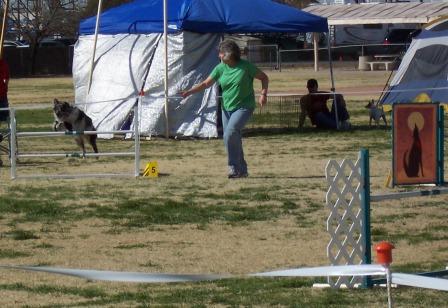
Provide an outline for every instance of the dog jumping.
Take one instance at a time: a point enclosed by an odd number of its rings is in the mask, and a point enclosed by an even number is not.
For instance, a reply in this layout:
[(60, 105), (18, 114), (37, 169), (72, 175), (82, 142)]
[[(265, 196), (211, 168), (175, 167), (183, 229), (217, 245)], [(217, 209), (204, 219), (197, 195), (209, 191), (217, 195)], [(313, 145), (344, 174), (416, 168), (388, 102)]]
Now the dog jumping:
[(364, 107), (368, 109), (369, 109), (369, 118), (370, 116), (369, 123), (369, 127), (373, 126), (372, 125), (372, 120), (374, 120), (376, 124), (376, 126), (379, 126), (380, 119), (382, 118), (385, 124), (385, 126), (387, 126), (387, 122), (386, 117), (382, 108), (383, 107), (379, 107), (375, 104), (374, 100), (372, 100), (368, 102), (368, 104)]
[[(54, 99), (54, 104), (53, 109), (55, 120), (53, 127), (54, 131), (77, 131), (81, 132), (88, 131), (94, 131), (96, 130), (90, 117), (86, 115), (83, 111), (76, 107), (71, 105), (67, 102), (63, 102), (56, 99)], [(96, 142), (97, 138), (97, 135), (86, 135), (82, 134), (75, 137), (75, 141), (82, 151), (84, 157), (86, 152), (85, 147), (85, 142), (90, 144), (94, 152), (98, 154), (98, 150)]]

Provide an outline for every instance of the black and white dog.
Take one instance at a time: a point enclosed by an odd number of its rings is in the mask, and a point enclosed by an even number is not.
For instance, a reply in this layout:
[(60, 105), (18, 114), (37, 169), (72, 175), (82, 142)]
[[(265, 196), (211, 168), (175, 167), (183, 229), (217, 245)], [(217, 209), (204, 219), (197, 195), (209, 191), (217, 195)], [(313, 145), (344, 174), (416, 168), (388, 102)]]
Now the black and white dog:
[[(86, 115), (83, 111), (76, 107), (71, 105), (67, 102), (62, 102), (54, 98), (54, 104), (53, 109), (55, 120), (53, 127), (54, 131), (65, 131), (65, 130), (82, 132), (87, 131), (94, 131), (96, 130), (94, 126), (90, 117)], [(98, 151), (96, 143), (97, 135), (86, 135), (82, 134), (75, 137), (75, 141), (85, 155), (85, 142), (89, 143), (92, 147), (95, 153), (98, 153)]]

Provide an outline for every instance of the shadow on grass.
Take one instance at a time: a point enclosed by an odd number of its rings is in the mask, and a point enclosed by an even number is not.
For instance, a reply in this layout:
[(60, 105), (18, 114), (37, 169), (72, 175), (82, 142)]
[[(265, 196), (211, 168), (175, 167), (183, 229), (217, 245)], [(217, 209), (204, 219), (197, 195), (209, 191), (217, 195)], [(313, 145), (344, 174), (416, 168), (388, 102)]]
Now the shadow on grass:
[(309, 176), (279, 176), (268, 175), (264, 176), (250, 176), (250, 178), (257, 179), (323, 179), (326, 177), (324, 176), (313, 175)]
[(389, 131), (390, 131), (391, 127), (379, 126), (380, 127), (373, 126), (371, 127), (367, 125), (352, 125), (351, 129), (345, 130), (322, 129), (313, 127), (295, 128), (245, 128), (243, 131), (244, 136), (250, 137), (263, 136), (288, 135), (306, 135), (311, 134), (320, 135), (324, 134), (331, 135), (352, 133), (361, 132)]

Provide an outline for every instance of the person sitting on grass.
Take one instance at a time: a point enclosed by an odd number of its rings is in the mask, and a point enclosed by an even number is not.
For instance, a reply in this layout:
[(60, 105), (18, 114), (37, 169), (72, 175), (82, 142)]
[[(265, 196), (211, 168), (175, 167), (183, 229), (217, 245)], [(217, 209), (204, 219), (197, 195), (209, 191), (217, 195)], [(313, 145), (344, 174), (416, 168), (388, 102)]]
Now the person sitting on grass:
[[(316, 79), (308, 79), (307, 84), (308, 94), (303, 96), (300, 100), (300, 107), (301, 109), (299, 117), (299, 128), (302, 128), (307, 115), (310, 119), (312, 124), (318, 128), (329, 129), (337, 129), (337, 121), (338, 120), (340, 129), (349, 129), (351, 126), (349, 120), (350, 117), (347, 110), (345, 101), (342, 95), (323, 91), (318, 91), (318, 83)], [(333, 101), (331, 112), (328, 108), (327, 101), (332, 98), (336, 103)], [(337, 108), (337, 120), (336, 119), (336, 110)]]

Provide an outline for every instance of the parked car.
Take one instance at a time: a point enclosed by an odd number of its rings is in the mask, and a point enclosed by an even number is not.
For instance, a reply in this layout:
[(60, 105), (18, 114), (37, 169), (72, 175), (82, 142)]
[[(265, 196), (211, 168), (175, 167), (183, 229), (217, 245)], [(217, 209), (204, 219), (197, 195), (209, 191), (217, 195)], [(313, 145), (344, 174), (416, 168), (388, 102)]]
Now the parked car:
[(77, 39), (71, 38), (45, 38), (39, 42), (39, 47), (67, 47), (72, 45), (75, 44), (76, 40)]
[(27, 44), (21, 41), (5, 40), (4, 39), (3, 46), (4, 47), (10, 47), (21, 48), (25, 48), (29, 47), (29, 44)]

